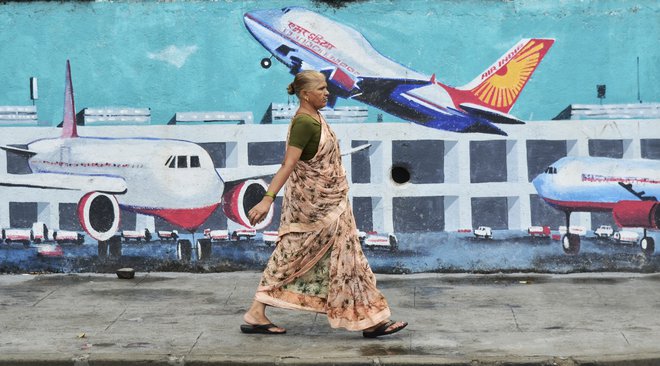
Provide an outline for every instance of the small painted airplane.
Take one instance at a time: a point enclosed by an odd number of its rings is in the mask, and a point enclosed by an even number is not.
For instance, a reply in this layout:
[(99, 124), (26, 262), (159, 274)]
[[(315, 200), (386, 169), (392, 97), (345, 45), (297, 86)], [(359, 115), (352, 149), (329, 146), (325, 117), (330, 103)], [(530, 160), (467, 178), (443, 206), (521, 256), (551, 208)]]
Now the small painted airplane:
[[(532, 182), (538, 193), (546, 202), (555, 208), (564, 212), (566, 216), (566, 227), (570, 229), (570, 213), (575, 212), (611, 212), (618, 227), (627, 227), (644, 228), (644, 233), (639, 243), (643, 253), (650, 255), (655, 251), (654, 238), (647, 236), (647, 229), (656, 230), (660, 228), (660, 203), (657, 199), (660, 195), (660, 161), (645, 159), (620, 159), (597, 157), (565, 157), (552, 164), (542, 173), (537, 176)], [(580, 239), (578, 235), (567, 233), (562, 238), (562, 247), (567, 254), (577, 254), (580, 249)]]
[(272, 54), (271, 58), (264, 58), (261, 62), (262, 67), (269, 68), (273, 56), (289, 68), (293, 75), (302, 70), (313, 69), (323, 72), (327, 77), (330, 93), (328, 106), (333, 108), (338, 97), (354, 99), (375, 107), (400, 118), (433, 128), (457, 132), (479, 132), (506, 135), (495, 123), (510, 124), (520, 124), (525, 123), (509, 113), (520, 93), (553, 43), (553, 39), (523, 39), (472, 81), (461, 87), (452, 87), (439, 82), (434, 75), (428, 76), (409, 69), (377, 52), (360, 32), (302, 7), (286, 7), (282, 9), (258, 10), (247, 12), (244, 16), (245, 26), (255, 39)]
[[(260, 201), (268, 186), (264, 181), (255, 177), (237, 177), (232, 181), (223, 181), (215, 168), (210, 155), (200, 146), (190, 141), (141, 137), (129, 138), (79, 137), (76, 126), (74, 98), (69, 60), (67, 60), (63, 125), (61, 137), (32, 141), (24, 148), (9, 146), (0, 146), (4, 150), (27, 157), (32, 174), (0, 174), (0, 186), (76, 191), (81, 193), (77, 211), (79, 220), (84, 230), (94, 239), (101, 241), (110, 239), (119, 229), (121, 208), (137, 213), (161, 217), (168, 222), (193, 232), (208, 219), (220, 204), (229, 219), (243, 226), (251, 227), (247, 218), (247, 211)], [(270, 223), (273, 213), (272, 208), (264, 221), (257, 225), (254, 229), (262, 229)], [(259, 176), (274, 174), (266, 166)]]

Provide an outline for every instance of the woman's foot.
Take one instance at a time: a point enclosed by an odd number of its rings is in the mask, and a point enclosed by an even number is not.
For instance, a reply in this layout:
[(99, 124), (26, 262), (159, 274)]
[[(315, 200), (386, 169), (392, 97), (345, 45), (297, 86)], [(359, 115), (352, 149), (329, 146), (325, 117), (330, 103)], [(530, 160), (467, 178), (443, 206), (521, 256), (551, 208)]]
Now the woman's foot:
[[(255, 301), (249, 310), (244, 314), (243, 319), (247, 326), (241, 326), (241, 331), (245, 333), (279, 334), (284, 334), (287, 330), (273, 324), (265, 315), (265, 305)], [(250, 327), (253, 331), (250, 331)]]
[(388, 335), (395, 333), (405, 328), (408, 324), (407, 322), (399, 321), (393, 321), (389, 320), (380, 323), (372, 327), (363, 330), (363, 336), (367, 338), (375, 338), (379, 336)]

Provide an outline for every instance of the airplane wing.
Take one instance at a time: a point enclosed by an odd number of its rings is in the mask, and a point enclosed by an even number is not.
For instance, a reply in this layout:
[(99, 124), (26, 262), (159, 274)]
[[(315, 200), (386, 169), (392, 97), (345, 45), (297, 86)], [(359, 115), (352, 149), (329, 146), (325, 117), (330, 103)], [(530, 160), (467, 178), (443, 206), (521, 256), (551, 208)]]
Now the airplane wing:
[(37, 154), (36, 153), (36, 152), (30, 150), (12, 146), (6, 145), (2, 145), (4, 146), (0, 146), (0, 150), (1, 149), (22, 155), (24, 155), (29, 157)]
[(108, 176), (76, 175), (56, 173), (35, 173), (31, 174), (6, 174), (0, 175), (0, 187), (20, 187), (44, 189), (65, 190), (69, 190), (89, 192), (95, 191), (113, 194), (124, 194), (127, 190), (126, 182), (123, 178)]
[(371, 144), (364, 144), (351, 149), (346, 152), (340, 154), (343, 156), (350, 155), (368, 148), (371, 147)]
[(216, 169), (222, 180), (226, 183), (251, 179), (256, 179), (273, 176), (281, 166), (281, 164), (275, 164), (277, 165), (254, 166), (235, 168), (220, 168)]
[(634, 189), (631, 183), (628, 183), (618, 182), (619, 185), (626, 190), (638, 198), (643, 201), (658, 201), (657, 197), (653, 196), (645, 196), (646, 192), (644, 191), (638, 191)]
[(398, 115), (407, 120), (419, 123), (424, 123), (432, 120), (429, 116), (420, 112), (412, 110), (406, 107), (402, 109), (402, 105), (405, 103), (400, 96), (404, 92), (430, 84), (429, 80), (405, 79), (396, 79), (377, 77), (367, 77), (359, 76), (357, 84), (360, 92), (349, 97), (367, 104), (374, 105), (386, 112), (391, 114)]

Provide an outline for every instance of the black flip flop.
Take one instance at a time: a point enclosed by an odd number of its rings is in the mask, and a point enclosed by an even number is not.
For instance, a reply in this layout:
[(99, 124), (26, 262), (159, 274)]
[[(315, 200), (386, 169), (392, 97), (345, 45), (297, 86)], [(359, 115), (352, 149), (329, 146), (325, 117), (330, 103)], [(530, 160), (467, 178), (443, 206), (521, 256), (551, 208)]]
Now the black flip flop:
[(254, 325), (248, 324), (244, 324), (240, 326), (241, 332), (247, 334), (265, 334), (274, 335), (285, 334), (286, 330), (282, 332), (274, 332), (269, 329), (275, 328), (279, 327), (271, 323), (270, 323), (268, 324)]
[(389, 331), (386, 330), (395, 323), (396, 325), (396, 321), (388, 321), (378, 327), (372, 331), (363, 331), (363, 337), (368, 338), (375, 338), (380, 336), (393, 334), (405, 328), (409, 324), (404, 321), (402, 326)]

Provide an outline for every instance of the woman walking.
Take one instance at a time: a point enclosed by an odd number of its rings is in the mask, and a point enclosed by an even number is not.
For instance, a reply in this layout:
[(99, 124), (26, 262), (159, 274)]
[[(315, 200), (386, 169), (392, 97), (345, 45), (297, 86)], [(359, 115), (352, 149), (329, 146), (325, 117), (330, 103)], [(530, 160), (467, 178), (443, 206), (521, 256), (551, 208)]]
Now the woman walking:
[(298, 73), (287, 89), (288, 93), (297, 95), (300, 105), (289, 127), (284, 162), (274, 177), (262, 201), (249, 211), (248, 218), (253, 225), (263, 220), (279, 190), (287, 183), (283, 201), (278, 243), (264, 271), (251, 307), (244, 315), (245, 324), (241, 326), (242, 333), (283, 334), (286, 330), (273, 324), (265, 315), (266, 305), (289, 309), (304, 310), (327, 314), (330, 325), (334, 328), (343, 328), (353, 331), (363, 331), (363, 336), (372, 338), (397, 332), (406, 327), (408, 323), (390, 321), (390, 310), (384, 297), (376, 287), (376, 281), (360, 245), (355, 222), (348, 198), (348, 184), (342, 164), (337, 139), (319, 111), (327, 104), (328, 93), (325, 75), (309, 70)]

